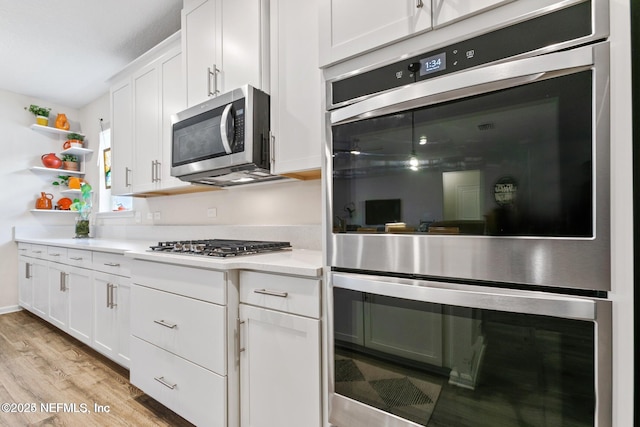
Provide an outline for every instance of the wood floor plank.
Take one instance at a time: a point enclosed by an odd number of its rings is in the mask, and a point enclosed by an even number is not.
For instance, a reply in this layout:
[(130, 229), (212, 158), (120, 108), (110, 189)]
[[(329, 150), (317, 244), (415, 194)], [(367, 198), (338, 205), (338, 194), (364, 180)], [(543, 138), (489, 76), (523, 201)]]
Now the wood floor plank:
[[(128, 371), (72, 337), (27, 311), (0, 315), (0, 404), (7, 403), (22, 411), (12, 412), (0, 411), (0, 427), (47, 426), (98, 426), (162, 426), (189, 427), (191, 424), (130, 384)], [(23, 404), (35, 405), (35, 411), (25, 412)], [(96, 412), (97, 405), (102, 408), (104, 412)]]

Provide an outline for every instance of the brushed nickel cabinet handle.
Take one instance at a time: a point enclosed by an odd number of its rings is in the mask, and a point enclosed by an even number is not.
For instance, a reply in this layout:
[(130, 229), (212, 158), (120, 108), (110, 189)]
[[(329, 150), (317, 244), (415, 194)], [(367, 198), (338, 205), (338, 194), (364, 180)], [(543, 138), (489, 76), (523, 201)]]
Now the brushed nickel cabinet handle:
[(129, 181), (129, 176), (132, 170), (128, 167), (125, 167), (125, 187), (127, 187), (131, 186), (131, 183)]
[(166, 387), (173, 390), (174, 389), (176, 388), (177, 384), (178, 383), (171, 384), (166, 381), (163, 376), (161, 377), (154, 377), (154, 379)]
[(25, 277), (26, 279), (30, 279), (32, 277), (31, 274), (31, 264), (29, 263), (25, 263)]
[(418, 8), (422, 8), (424, 5), (423, 1), (421, 0), (417, 0), (416, 7)]
[[(220, 92), (217, 87), (218, 85), (217, 76), (220, 71), (217, 67), (216, 64), (213, 64), (213, 68), (208, 68), (208, 77), (207, 75), (208, 81), (208, 91), (207, 95), (210, 96), (216, 96)], [(213, 77), (213, 84), (212, 86), (211, 82)], [(213, 90), (212, 91), (212, 87), (213, 85)]]
[(65, 292), (67, 290), (66, 281), (68, 274), (67, 274), (64, 272), (60, 272), (60, 290), (61, 292)]
[(81, 257), (70, 257), (70, 259), (76, 261), (80, 261), (84, 259)]
[(160, 325), (170, 329), (173, 329), (177, 327), (177, 324), (166, 322), (168, 321), (162, 320), (154, 320), (153, 322)]
[(111, 303), (110, 299), (111, 295), (110, 291), (111, 285), (112, 287), (111, 283), (107, 283), (106, 286), (106, 307), (109, 308), (111, 307)]
[(254, 292), (255, 293), (284, 298), (288, 298), (288, 293), (286, 292), (281, 292), (265, 289), (255, 289)]
[(110, 291), (110, 308), (114, 308), (117, 307), (117, 303), (115, 303), (115, 297), (114, 293), (116, 288), (117, 288), (117, 285), (113, 284), (111, 284)]
[(104, 263), (105, 266), (115, 267), (119, 267), (121, 265), (118, 263), (114, 263), (108, 262), (110, 263)]
[(61, 255), (58, 253), (53, 253), (48, 255), (50, 255), (50, 256), (54, 257), (58, 257)]
[(32, 251), (32, 253), (39, 254), (43, 253), (41, 252), (43, 251)]

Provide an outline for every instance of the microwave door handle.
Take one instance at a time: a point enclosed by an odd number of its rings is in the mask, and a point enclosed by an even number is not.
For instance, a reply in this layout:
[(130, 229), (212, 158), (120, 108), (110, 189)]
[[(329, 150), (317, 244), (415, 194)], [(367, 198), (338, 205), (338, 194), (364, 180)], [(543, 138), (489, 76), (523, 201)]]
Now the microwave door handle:
[(233, 128), (229, 129), (227, 127), (227, 121), (231, 112), (232, 104), (227, 104), (224, 109), (221, 116), (220, 128), (220, 132), (223, 146), (227, 154), (231, 154), (232, 150), (230, 145), (229, 134), (233, 137)]
[(608, 42), (593, 46), (586, 46), (568, 51), (554, 53), (510, 61), (478, 68), (423, 81), (372, 97), (336, 110), (331, 113), (331, 121), (333, 125), (406, 110), (510, 87), (538, 79), (547, 75), (565, 74), (592, 67), (596, 62), (602, 49), (608, 49)]

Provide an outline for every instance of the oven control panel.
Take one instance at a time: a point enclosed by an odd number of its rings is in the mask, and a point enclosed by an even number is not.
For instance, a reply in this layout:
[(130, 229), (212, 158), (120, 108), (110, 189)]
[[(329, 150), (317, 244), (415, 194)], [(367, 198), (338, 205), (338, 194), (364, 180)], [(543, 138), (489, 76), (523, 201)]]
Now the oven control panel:
[(361, 98), (419, 81), (433, 78), (458, 71), (493, 62), (568, 41), (581, 39), (592, 34), (591, 2), (584, 2), (573, 6), (463, 41), (385, 66), (340, 80), (331, 82), (331, 108), (335, 108)]

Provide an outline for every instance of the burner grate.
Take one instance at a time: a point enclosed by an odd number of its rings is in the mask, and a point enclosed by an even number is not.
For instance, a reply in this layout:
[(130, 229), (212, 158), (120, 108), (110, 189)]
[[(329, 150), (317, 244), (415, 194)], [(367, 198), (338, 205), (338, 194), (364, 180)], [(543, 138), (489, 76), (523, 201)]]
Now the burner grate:
[(150, 250), (156, 252), (178, 253), (203, 256), (222, 257), (247, 255), (285, 250), (291, 248), (290, 242), (272, 241), (252, 241), (238, 240), (216, 239), (204, 239), (202, 240), (188, 240), (166, 241), (160, 242), (156, 245), (150, 246)]

